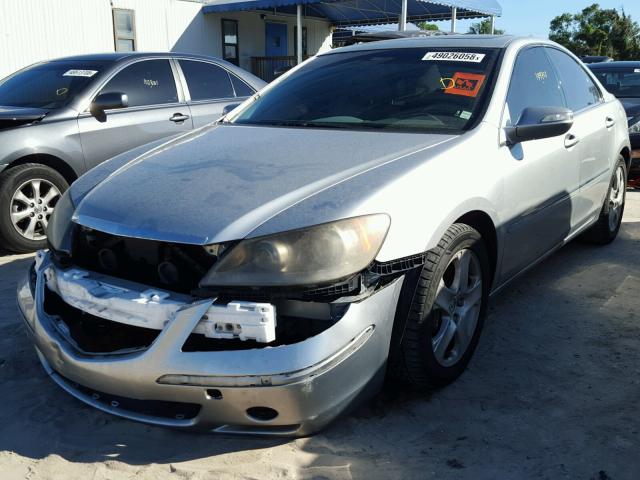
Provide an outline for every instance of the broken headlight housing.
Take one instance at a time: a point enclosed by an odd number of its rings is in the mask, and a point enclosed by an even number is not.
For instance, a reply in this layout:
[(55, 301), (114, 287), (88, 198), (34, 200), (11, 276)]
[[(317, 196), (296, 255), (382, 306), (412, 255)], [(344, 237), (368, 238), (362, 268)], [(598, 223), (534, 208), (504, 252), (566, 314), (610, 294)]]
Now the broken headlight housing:
[(640, 116), (630, 119), (629, 124), (629, 134), (640, 134)]
[(75, 206), (73, 203), (68, 189), (61, 197), (55, 206), (55, 209), (49, 221), (47, 228), (47, 237), (49, 245), (56, 251), (67, 251), (70, 249), (72, 225), (72, 217), (75, 211)]
[(307, 286), (325, 284), (346, 278), (366, 268), (374, 259), (381, 247), (388, 231), (390, 220), (386, 214), (376, 214), (346, 219), (333, 222), (271, 235), (243, 240), (222, 257), (201, 281), (201, 286), (238, 287), (256, 287)]

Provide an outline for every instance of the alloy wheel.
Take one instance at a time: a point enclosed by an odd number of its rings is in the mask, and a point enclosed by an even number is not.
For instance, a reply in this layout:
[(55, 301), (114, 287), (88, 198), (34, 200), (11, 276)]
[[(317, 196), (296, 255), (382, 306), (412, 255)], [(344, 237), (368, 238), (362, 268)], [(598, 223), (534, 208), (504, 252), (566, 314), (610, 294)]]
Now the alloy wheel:
[(46, 231), (50, 217), (61, 194), (58, 188), (48, 180), (35, 178), (26, 181), (14, 192), (10, 204), (10, 216), (12, 224), (18, 233), (28, 240), (37, 241), (42, 240), (46, 238)]
[(440, 281), (432, 315), (433, 319), (432, 330), (432, 347), (436, 360), (443, 366), (448, 367), (457, 363), (465, 353), (470, 344), (476, 330), (481, 309), (483, 295), (482, 272), (478, 256), (470, 249), (462, 249), (452, 257)]
[(624, 177), (625, 177), (623, 167), (619, 165), (614, 174), (613, 183), (609, 195), (609, 227), (610, 231), (615, 231), (618, 226), (622, 212), (624, 201), (625, 188), (626, 188)]

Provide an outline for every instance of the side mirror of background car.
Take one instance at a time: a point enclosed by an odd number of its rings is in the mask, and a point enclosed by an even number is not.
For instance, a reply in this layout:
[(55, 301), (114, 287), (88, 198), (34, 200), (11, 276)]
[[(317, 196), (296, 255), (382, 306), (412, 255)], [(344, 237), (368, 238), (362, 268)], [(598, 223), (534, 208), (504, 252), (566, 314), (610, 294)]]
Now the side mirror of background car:
[(233, 103), (225, 105), (222, 112), (223, 116), (227, 115), (229, 113), (241, 104), (242, 103)]
[(125, 108), (129, 105), (128, 97), (125, 93), (119, 92), (106, 92), (98, 95), (91, 104), (90, 111), (94, 114), (104, 114), (105, 110)]
[(527, 107), (524, 110), (518, 122), (515, 126), (510, 126), (505, 129), (506, 136), (509, 144), (515, 144), (527, 141), (552, 137), (561, 135), (569, 131), (573, 124), (573, 112), (568, 109), (560, 107)]

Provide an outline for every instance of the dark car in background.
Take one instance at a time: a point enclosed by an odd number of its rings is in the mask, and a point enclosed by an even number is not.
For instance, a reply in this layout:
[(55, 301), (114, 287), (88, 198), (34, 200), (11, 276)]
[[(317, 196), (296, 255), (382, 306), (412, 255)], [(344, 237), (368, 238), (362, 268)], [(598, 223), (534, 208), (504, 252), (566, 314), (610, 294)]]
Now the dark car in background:
[[(627, 116), (631, 146), (633, 150), (640, 150), (640, 61), (616, 61), (588, 65), (605, 88), (619, 99), (624, 106)], [(632, 161), (628, 177), (630, 182), (636, 182), (640, 177), (640, 158), (636, 157)]]
[(610, 57), (606, 56), (583, 56), (582, 58), (581, 56), (581, 61), (586, 64), (591, 64), (605, 62), (610, 62), (614, 61), (614, 59)]
[(225, 108), (250, 96), (266, 84), (259, 78), (225, 61), (204, 56), (160, 53), (138, 53), (101, 54), (70, 57), (34, 64), (0, 81), (0, 247), (22, 253), (45, 247), (48, 221), (61, 195), (76, 178), (102, 161), (136, 147), (183, 133), (217, 120)]

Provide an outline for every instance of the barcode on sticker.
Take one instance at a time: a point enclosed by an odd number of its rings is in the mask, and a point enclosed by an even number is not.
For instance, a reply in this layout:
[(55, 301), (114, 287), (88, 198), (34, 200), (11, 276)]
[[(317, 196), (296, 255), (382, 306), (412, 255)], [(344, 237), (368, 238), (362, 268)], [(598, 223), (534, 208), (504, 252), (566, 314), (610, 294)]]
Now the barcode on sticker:
[(422, 59), (424, 61), (446, 61), (465, 62), (480, 63), (484, 59), (485, 55), (480, 53), (460, 52), (427, 52)]
[(94, 70), (89, 70), (71, 69), (73, 70), (69, 70), (62, 75), (65, 76), (86, 77), (92, 77), (98, 72)]

